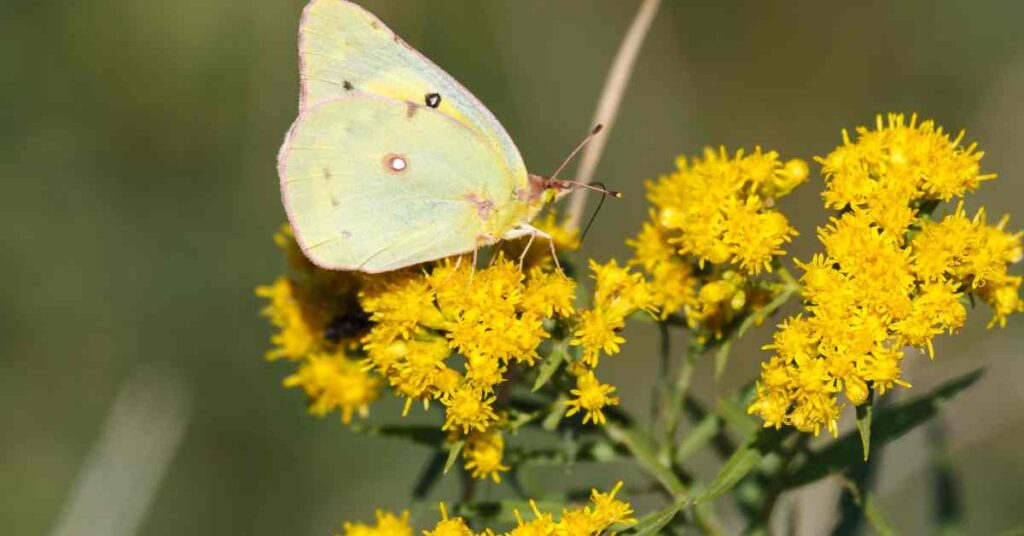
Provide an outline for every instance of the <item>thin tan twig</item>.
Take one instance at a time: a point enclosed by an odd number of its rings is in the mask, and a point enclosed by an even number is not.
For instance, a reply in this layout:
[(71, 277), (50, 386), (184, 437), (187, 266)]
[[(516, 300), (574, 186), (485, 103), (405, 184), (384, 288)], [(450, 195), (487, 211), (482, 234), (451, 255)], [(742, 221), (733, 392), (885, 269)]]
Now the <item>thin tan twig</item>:
[[(589, 183), (592, 179), (606, 143), (639, 52), (660, 4), (660, 0), (644, 0), (621, 44), (607, 76), (591, 125), (602, 124), (604, 128), (604, 133), (591, 141), (584, 150), (578, 174), (575, 179), (580, 182)], [(571, 229), (579, 228), (586, 199), (585, 192), (577, 191), (571, 194), (566, 224)]]

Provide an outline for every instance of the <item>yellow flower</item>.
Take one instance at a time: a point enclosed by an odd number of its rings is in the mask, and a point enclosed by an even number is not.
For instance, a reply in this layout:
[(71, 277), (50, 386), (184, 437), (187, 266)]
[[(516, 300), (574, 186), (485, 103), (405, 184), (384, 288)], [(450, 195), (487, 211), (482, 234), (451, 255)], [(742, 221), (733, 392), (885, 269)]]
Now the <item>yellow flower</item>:
[[(881, 115), (876, 117), (876, 128), (873, 132), (863, 127), (856, 128), (858, 140), (854, 143), (847, 132), (843, 131), (843, 145), (824, 158), (816, 158), (823, 166), (822, 172), (828, 183), (828, 189), (824, 195), (826, 207), (838, 209), (851, 206), (892, 204), (877, 198), (899, 192), (902, 197), (902, 205), (909, 205), (914, 199), (931, 199), (947, 201), (977, 188), (981, 181), (991, 179), (995, 176), (979, 174), (979, 161), (984, 153), (974, 151), (977, 146), (960, 147), (963, 132), (953, 140), (931, 121), (917, 122), (917, 115), (912, 115), (908, 124), (903, 114), (889, 114), (885, 123)], [(889, 232), (901, 233), (903, 228), (884, 226)]]
[[(675, 255), (676, 248), (669, 244), (669, 232), (665, 229), (652, 223), (646, 222), (635, 239), (626, 240), (627, 245), (634, 249), (635, 253), (634, 257), (629, 264), (634, 265), (639, 264), (649, 273), (659, 264), (670, 262)], [(654, 218), (653, 212), (650, 217)]]
[(1018, 276), (1014, 277), (1007, 277), (1005, 281), (999, 284), (989, 284), (979, 290), (978, 295), (993, 308), (993, 317), (989, 323), (989, 328), (997, 324), (1001, 327), (1005, 327), (1008, 314), (1024, 311), (1024, 302), (1021, 298), (1020, 293), (1022, 278)]
[(322, 311), (312, 305), (303, 289), (294, 281), (285, 277), (279, 277), (270, 285), (257, 287), (256, 295), (269, 299), (270, 303), (262, 311), (280, 331), (271, 338), (275, 348), (267, 352), (266, 359), (273, 360), (283, 358), (297, 360), (318, 349), (322, 343), (326, 320)]
[[(527, 277), (517, 264), (500, 254), (487, 269), (475, 270), (465, 258), (444, 260), (422, 267), (365, 277), (359, 293), (360, 306), (370, 315), (371, 330), (360, 339), (370, 367), (387, 378), (397, 394), (408, 399), (403, 411), (408, 412), (413, 400), (422, 400), (425, 406), (432, 400), (441, 400), (447, 407), (448, 417), (446, 428), (484, 429), (491, 418), (489, 396), (504, 379), (511, 362), (531, 366), (538, 360), (537, 348), (551, 335), (545, 330), (545, 318), (572, 316), (575, 282), (559, 271), (551, 272), (534, 266)], [(454, 369), (449, 362), (455, 351), (465, 359), (464, 374)], [(471, 410), (474, 405), (486, 406), (487, 412), (476, 414)]]
[(308, 411), (315, 416), (323, 416), (335, 409), (340, 409), (344, 423), (350, 423), (354, 412), (358, 412), (363, 418), (367, 417), (369, 404), (379, 397), (380, 379), (370, 375), (357, 361), (349, 359), (339, 352), (332, 354), (313, 354), (302, 364), (297, 372), (284, 380), (285, 387), (302, 387), (312, 401)]
[(808, 316), (799, 315), (781, 324), (772, 344), (765, 346), (776, 353), (762, 368), (756, 396), (747, 412), (761, 416), (766, 427), (790, 425), (802, 431), (817, 434), (824, 428), (836, 435), (840, 390), (855, 405), (864, 404), (872, 390), (880, 396), (896, 386), (910, 387), (901, 376), (904, 346), (924, 348), (932, 358), (934, 336), (957, 331), (965, 323), (966, 311), (961, 299), (965, 292), (979, 296), (993, 306), (996, 322), (1005, 322), (1006, 315), (1024, 309), (1018, 294), (1021, 279), (1007, 275), (1007, 266), (1021, 259), (1021, 235), (1004, 232), (1005, 218), (996, 226), (986, 225), (983, 209), (969, 219), (960, 202), (954, 211), (937, 222), (918, 212), (923, 201), (946, 200), (972, 190), (992, 175), (980, 175), (977, 163), (982, 153), (958, 147), (962, 136), (952, 140), (931, 122), (905, 124), (902, 116), (890, 116), (887, 126), (879, 118), (877, 131), (859, 130), (856, 144), (844, 131), (844, 144), (820, 161), (830, 189), (824, 194), (826, 206), (844, 210), (817, 234), (826, 251), (798, 264), (805, 272), (800, 282)]
[(649, 198), (658, 211), (653, 215), (654, 225), (646, 226), (633, 245), (638, 249), (638, 259), (649, 269), (652, 261), (665, 260), (657, 247), (656, 237), (675, 245), (680, 254), (693, 256), (702, 268), (705, 263), (722, 264), (731, 262), (749, 274), (756, 274), (765, 269), (770, 269), (772, 258), (783, 253), (782, 246), (796, 234), (784, 216), (770, 208), (776, 199), (789, 193), (807, 178), (807, 164), (798, 160), (783, 164), (776, 152), (762, 152), (760, 148), (748, 155), (739, 150), (734, 157), (730, 157), (723, 147), (717, 151), (706, 149), (702, 158), (687, 159), (680, 157), (677, 161), (677, 172), (648, 183)]
[(420, 340), (402, 341), (392, 346), (405, 359), (394, 364), (388, 377), (391, 385), (395, 387), (405, 396), (412, 398), (430, 399), (438, 397), (446, 391), (450, 373), (455, 372), (448, 368), (445, 361), (450, 356), (450, 351), (444, 339), (434, 336)]
[(592, 368), (597, 366), (601, 352), (610, 355), (616, 355), (620, 350), (620, 344), (624, 343), (625, 339), (619, 335), (619, 331), (624, 328), (624, 320), (621, 316), (599, 308), (582, 312), (580, 324), (574, 334), (574, 338), (570, 341), (571, 345), (582, 346), (584, 350), (582, 361)]
[(498, 417), (492, 408), (496, 397), (492, 396), (488, 397), (482, 393), (480, 389), (474, 387), (469, 383), (465, 383), (444, 396), (441, 401), (446, 407), (446, 420), (441, 430), (458, 430), (467, 435), (472, 429), (481, 432), (486, 431), (490, 424), (497, 421)]
[(592, 371), (577, 377), (577, 388), (569, 392), (577, 398), (566, 402), (569, 408), (565, 416), (571, 416), (581, 411), (585, 411), (583, 422), (585, 424), (591, 421), (595, 424), (603, 424), (607, 421), (602, 409), (608, 406), (614, 406), (619, 404), (619, 397), (608, 396), (616, 390), (614, 386), (600, 383)]
[(470, 434), (463, 452), (463, 456), (467, 461), (464, 467), (469, 471), (474, 478), (485, 478), (490, 477), (496, 483), (500, 483), (501, 479), (500, 473), (511, 469), (501, 463), (504, 450), (504, 439), (499, 431), (493, 429), (486, 432), (476, 432)]
[(693, 275), (693, 266), (677, 259), (673, 259), (667, 262), (660, 263), (648, 272), (651, 276), (651, 288), (655, 305), (660, 311), (660, 318), (664, 319), (675, 313), (697, 305), (697, 285), (698, 279)]
[(438, 522), (433, 530), (422, 532), (426, 536), (475, 536), (474, 532), (469, 528), (461, 517), (456, 517), (449, 519), (444, 502), (440, 503), (440, 509), (442, 520)]
[(591, 514), (595, 521), (604, 527), (607, 527), (617, 523), (623, 523), (628, 524), (637, 522), (635, 518), (630, 517), (633, 512), (631, 504), (614, 498), (621, 489), (624, 482), (620, 481), (607, 493), (601, 493), (592, 488), (591, 499), (593, 503), (593, 509)]
[(513, 510), (518, 525), (505, 536), (552, 536), (555, 532), (555, 525), (552, 514), (548, 513), (544, 513), (539, 510), (535, 501), (531, 499), (529, 503), (535, 518), (526, 523), (517, 508)]
[(628, 267), (621, 267), (614, 259), (601, 266), (592, 260), (589, 264), (596, 282), (594, 293), (594, 309), (582, 312), (570, 344), (576, 346), (582, 346), (584, 350), (583, 362), (592, 368), (597, 366), (601, 351), (612, 356), (620, 351), (619, 345), (626, 340), (618, 334), (625, 327), (625, 317), (641, 309), (653, 315), (657, 312), (657, 297), (641, 274), (630, 271)]
[(757, 275), (763, 269), (771, 272), (771, 262), (774, 257), (786, 253), (781, 247), (797, 234), (782, 214), (774, 211), (765, 211), (761, 199), (755, 196), (748, 196), (744, 202), (734, 204), (724, 228), (722, 239), (732, 252), (731, 262), (737, 265), (748, 274)]
[(409, 511), (403, 511), (401, 517), (395, 515), (391, 513), (378, 510), (376, 512), (376, 526), (370, 526), (362, 524), (355, 524), (347, 522), (343, 525), (344, 531), (344, 536), (413, 536), (413, 528), (408, 524), (409, 515)]
[(575, 282), (561, 271), (546, 272), (535, 266), (530, 270), (520, 307), (526, 313), (532, 313), (539, 317), (567, 317), (574, 314)]
[(555, 534), (562, 536), (594, 536), (602, 534), (607, 528), (617, 523), (631, 524), (637, 521), (631, 517), (633, 510), (629, 503), (614, 498), (623, 485), (620, 480), (609, 493), (600, 493), (595, 489), (591, 489), (591, 497), (592, 507), (582, 507), (563, 510), (560, 521), (555, 525)]

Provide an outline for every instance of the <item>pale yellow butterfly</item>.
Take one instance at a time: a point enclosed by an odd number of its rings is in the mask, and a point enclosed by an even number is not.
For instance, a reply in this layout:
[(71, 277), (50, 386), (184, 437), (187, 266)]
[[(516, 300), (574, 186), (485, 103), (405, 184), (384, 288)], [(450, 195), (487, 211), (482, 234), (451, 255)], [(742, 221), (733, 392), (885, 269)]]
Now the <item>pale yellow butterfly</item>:
[(304, 9), (299, 35), (301, 89), (299, 116), (288, 133), (277, 158), (283, 202), (299, 245), (312, 262), (324, 268), (378, 273), (471, 251), (497, 241), (531, 235), (548, 237), (529, 224), (546, 202), (571, 183), (528, 174), (516, 145), (488, 109), (449, 75), (403, 41), (370, 12), (345, 0), (314, 0)]

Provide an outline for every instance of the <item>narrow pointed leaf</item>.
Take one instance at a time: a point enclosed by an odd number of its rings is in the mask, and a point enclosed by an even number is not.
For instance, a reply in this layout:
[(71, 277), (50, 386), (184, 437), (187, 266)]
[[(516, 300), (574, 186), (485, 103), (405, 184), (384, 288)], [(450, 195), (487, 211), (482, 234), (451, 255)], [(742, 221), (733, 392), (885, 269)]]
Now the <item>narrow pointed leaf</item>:
[(858, 431), (860, 436), (863, 449), (863, 460), (868, 461), (870, 450), (871, 428), (874, 398), (873, 392), (870, 392), (866, 401), (861, 405), (856, 407), (856, 419)]
[(368, 426), (353, 424), (349, 428), (358, 433), (362, 433), (368, 435), (383, 436), (404, 439), (416, 443), (433, 447), (436, 447), (444, 442), (444, 434), (437, 426), (417, 425), (398, 425)]
[(448, 472), (455, 463), (465, 444), (465, 440), (459, 440), (450, 446), (447, 459), (444, 466), (443, 472), (447, 474)]
[(714, 438), (721, 428), (717, 417), (713, 415), (708, 415), (686, 433), (677, 447), (674, 457), (675, 462), (681, 464), (694, 453), (707, 444)]
[(730, 340), (723, 343), (715, 353), (714, 364), (714, 376), (716, 380), (720, 378), (726, 367), (730, 354), (732, 341)]
[(766, 458), (776, 450), (784, 433), (768, 429), (762, 429), (750, 439), (751, 440), (737, 450), (726, 462), (721, 468), (716, 476), (703, 492), (695, 499), (694, 503), (699, 503), (712, 500), (733, 488), (737, 484)]
[(608, 435), (612, 440), (622, 444), (632, 453), (640, 467), (659, 483), (674, 497), (684, 497), (687, 492), (686, 487), (670, 469), (658, 459), (655, 447), (651, 441), (639, 431), (633, 428), (627, 428), (609, 421), (605, 426)]
[(719, 397), (716, 404), (718, 414), (727, 425), (737, 431), (744, 437), (748, 437), (758, 432), (760, 428), (759, 423), (747, 413), (744, 405), (739, 401), (733, 398)]
[(662, 529), (670, 523), (687, 504), (688, 499), (683, 499), (672, 504), (658, 511), (652, 513), (642, 518), (634, 525), (628, 527), (629, 531), (623, 534), (631, 536), (650, 536), (660, 534)]
[(549, 382), (551, 378), (568, 356), (563, 345), (559, 344), (553, 347), (551, 353), (540, 366), (537, 377), (532, 388), (532, 392), (536, 392)]
[[(872, 435), (871, 440), (876, 450), (900, 437), (909, 431), (933, 417), (941, 406), (978, 380), (984, 369), (978, 369), (954, 379), (926, 394), (904, 402), (887, 406), (877, 411), (872, 419)], [(808, 460), (787, 481), (787, 487), (796, 487), (819, 479), (833, 472), (842, 471), (846, 468), (863, 462), (863, 448), (858, 433), (851, 432), (811, 454)]]
[(566, 413), (566, 407), (565, 403), (568, 397), (561, 393), (551, 406), (548, 413), (543, 420), (541, 425), (544, 430), (551, 431), (556, 429)]
[(898, 533), (883, 511), (879, 508), (873, 493), (865, 493), (863, 499), (863, 506), (865, 517), (875, 532), (881, 536), (894, 536)]

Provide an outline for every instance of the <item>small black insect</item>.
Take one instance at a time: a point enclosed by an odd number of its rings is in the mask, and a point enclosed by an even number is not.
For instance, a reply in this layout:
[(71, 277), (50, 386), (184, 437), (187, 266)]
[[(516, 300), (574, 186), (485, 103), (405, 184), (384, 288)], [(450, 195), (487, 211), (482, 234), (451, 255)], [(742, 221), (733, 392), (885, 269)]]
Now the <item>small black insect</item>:
[(344, 82), (343, 80), (343, 87), (346, 91), (350, 91), (354, 89), (354, 87), (349, 81), (345, 80)]
[(441, 95), (438, 93), (429, 93), (425, 95), (425, 103), (428, 107), (433, 108), (438, 108), (441, 102)]
[(365, 331), (370, 326), (369, 317), (366, 312), (359, 308), (354, 308), (356, 309), (347, 311), (337, 316), (328, 323), (325, 329), (324, 336), (326, 340), (332, 343), (338, 343), (340, 340), (353, 337)]

